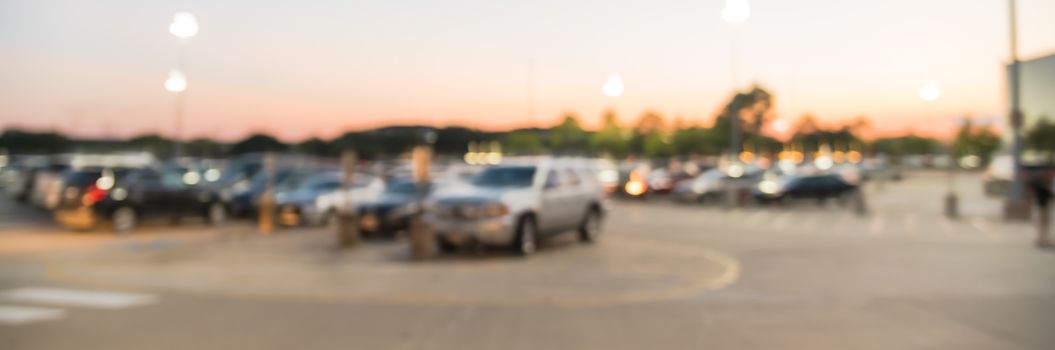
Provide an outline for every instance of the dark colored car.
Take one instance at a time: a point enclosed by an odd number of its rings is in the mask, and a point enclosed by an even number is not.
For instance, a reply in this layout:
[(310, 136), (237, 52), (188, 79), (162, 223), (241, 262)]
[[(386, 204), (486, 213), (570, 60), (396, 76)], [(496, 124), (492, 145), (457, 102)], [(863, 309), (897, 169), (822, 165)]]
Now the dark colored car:
[[(254, 177), (249, 180), (243, 188), (239, 188), (234, 190), (229, 199), (229, 208), (231, 213), (237, 217), (248, 217), (256, 215), (259, 209), (261, 196), (264, 194), (268, 180), (266, 172), (258, 172)], [(303, 181), (319, 171), (305, 168), (283, 168), (275, 171), (273, 182), (275, 193), (291, 190), (297, 187)]]
[(135, 228), (141, 220), (148, 218), (164, 218), (177, 219), (188, 216), (201, 216), (214, 225), (226, 220), (225, 207), (215, 192), (186, 185), (182, 173), (170, 172), (161, 172), (151, 169), (88, 169), (67, 172), (64, 176), (60, 200), (55, 212), (55, 218), (61, 225), (76, 229), (91, 229), (105, 223), (110, 225), (116, 232), (126, 232)]
[(825, 175), (799, 176), (787, 175), (774, 180), (767, 179), (759, 182), (754, 190), (755, 198), (763, 202), (782, 201), (786, 199), (814, 199), (822, 201), (829, 198), (843, 199), (847, 195), (857, 190), (857, 186), (845, 182), (838, 175)]
[[(357, 209), (360, 232), (371, 233), (392, 234), (400, 231), (409, 229), (411, 217), (417, 212), (418, 187), (415, 183), (405, 180), (395, 180), (390, 182), (376, 199), (361, 203)], [(429, 184), (425, 190), (427, 196), (433, 186)]]

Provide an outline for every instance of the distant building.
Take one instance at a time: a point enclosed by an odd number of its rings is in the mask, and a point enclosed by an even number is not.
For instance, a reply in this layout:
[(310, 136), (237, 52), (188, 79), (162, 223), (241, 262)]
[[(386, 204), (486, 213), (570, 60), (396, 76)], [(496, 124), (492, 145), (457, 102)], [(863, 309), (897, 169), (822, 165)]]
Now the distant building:
[[(1023, 130), (1028, 131), (1039, 119), (1046, 119), (1050, 122), (1055, 122), (1055, 54), (1032, 59), (1020, 61), (1020, 77), (1021, 109), (1024, 115)], [(1009, 124), (1004, 134), (1005, 140), (1009, 140), (1011, 135)], [(1010, 87), (1010, 65), (1007, 65), (1008, 81)]]

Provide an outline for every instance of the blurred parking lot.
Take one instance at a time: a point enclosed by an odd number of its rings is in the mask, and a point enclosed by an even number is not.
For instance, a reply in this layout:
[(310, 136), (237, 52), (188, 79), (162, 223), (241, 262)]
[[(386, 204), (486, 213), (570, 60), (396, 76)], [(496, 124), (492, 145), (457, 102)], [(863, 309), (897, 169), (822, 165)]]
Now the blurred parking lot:
[[(0, 339), (19, 348), (60, 348), (78, 346), (117, 348), (157, 347), (159, 337), (167, 340), (162, 348), (283, 347), (342, 342), (378, 348), (492, 348), (496, 347), (637, 348), (659, 343), (672, 348), (817, 348), (830, 344), (833, 336), (850, 348), (928, 347), (1041, 349), (1055, 340), (1049, 330), (1055, 314), (1053, 254), (1032, 249), (1029, 225), (999, 221), (998, 204), (982, 195), (977, 175), (961, 176), (964, 214), (958, 221), (942, 218), (939, 198), (942, 173), (912, 172), (902, 182), (866, 185), (870, 213), (863, 217), (834, 202), (727, 208), (720, 205), (680, 204), (660, 196), (642, 200), (613, 200), (601, 240), (587, 246), (566, 235), (543, 241), (538, 254), (526, 260), (500, 249), (468, 250), (427, 261), (412, 261), (404, 236), (368, 238), (359, 248), (339, 250), (334, 231), (323, 227), (289, 228), (262, 236), (252, 224), (233, 222), (216, 228), (191, 221), (176, 227), (160, 225), (119, 237), (105, 232), (76, 233), (58, 229), (44, 217), (3, 201), (4, 215), (24, 218), (0, 232), (2, 246), (31, 239), (48, 243), (2, 250), (0, 305), (62, 311), (56, 317), (0, 326)], [(132, 300), (119, 307), (100, 307), (87, 298), (61, 298), (62, 293), (100, 293), (109, 299)], [(230, 334), (247, 332), (257, 334), (252, 338), (230, 338)], [(46, 336), (62, 330), (63, 337)]]

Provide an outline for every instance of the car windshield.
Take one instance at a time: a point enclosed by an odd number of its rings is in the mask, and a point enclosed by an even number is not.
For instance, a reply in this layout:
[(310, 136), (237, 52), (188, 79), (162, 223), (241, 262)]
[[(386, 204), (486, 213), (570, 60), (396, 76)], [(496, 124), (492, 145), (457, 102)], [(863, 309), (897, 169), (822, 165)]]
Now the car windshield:
[(470, 181), (473, 185), (485, 187), (526, 187), (531, 186), (536, 170), (534, 166), (506, 166), (504, 167), (498, 167), (488, 168), (476, 176)]
[(341, 180), (332, 176), (321, 176), (319, 177), (314, 177), (307, 180), (303, 183), (302, 187), (307, 189), (319, 191), (323, 191), (332, 190), (338, 188), (341, 184)]
[(69, 172), (64, 176), (63, 180), (67, 185), (76, 186), (81, 186), (89, 184), (94, 182), (101, 176), (102, 170), (87, 170), (85, 171), (81, 171)]
[(407, 181), (399, 181), (397, 182), (393, 182), (386, 187), (384, 191), (387, 194), (412, 195), (417, 193), (417, 188), (415, 183)]

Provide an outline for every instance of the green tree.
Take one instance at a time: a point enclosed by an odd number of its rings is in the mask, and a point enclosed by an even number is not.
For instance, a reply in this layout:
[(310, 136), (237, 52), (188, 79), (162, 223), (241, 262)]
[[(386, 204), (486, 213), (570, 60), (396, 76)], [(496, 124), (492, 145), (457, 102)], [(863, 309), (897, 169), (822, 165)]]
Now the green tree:
[(231, 154), (238, 154), (262, 152), (280, 152), (285, 151), (289, 148), (286, 144), (269, 135), (256, 133), (232, 145), (231, 150)]
[(1047, 154), (1049, 164), (1055, 164), (1055, 124), (1049, 122), (1047, 117), (1043, 117), (1025, 134), (1025, 143), (1028, 148), (1034, 151)]
[(872, 148), (878, 153), (888, 154), (896, 157), (908, 155), (917, 155), (933, 153), (939, 151), (942, 147), (941, 142), (935, 139), (910, 135), (896, 137), (880, 138), (873, 141)]
[(198, 138), (192, 140), (184, 145), (184, 150), (187, 155), (198, 157), (220, 157), (224, 155), (226, 151), (226, 145), (222, 143), (206, 138)]
[(502, 150), (507, 153), (525, 155), (532, 155), (542, 153), (544, 148), (537, 134), (529, 131), (515, 131), (506, 134), (501, 140)]
[(558, 125), (550, 130), (549, 139), (550, 148), (559, 153), (581, 153), (585, 151), (588, 144), (588, 135), (581, 127), (575, 115), (570, 113), (565, 115), (563, 121)]
[(39, 133), (15, 129), (6, 129), (0, 136), (0, 148), (11, 153), (55, 153), (67, 151), (72, 147), (72, 142), (66, 137), (55, 132), (43, 132)]
[(601, 130), (591, 135), (589, 142), (591, 149), (598, 153), (605, 154), (616, 157), (625, 157), (628, 152), (627, 135), (625, 130), (619, 126), (615, 112), (611, 110), (607, 110), (603, 117), (604, 121)]
[(675, 153), (679, 155), (720, 155), (722, 148), (726, 145), (721, 142), (726, 139), (719, 136), (720, 131), (708, 128), (694, 126), (686, 128), (681, 128), (675, 131), (672, 136), (671, 141)]
[(148, 134), (134, 137), (128, 140), (127, 143), (133, 150), (149, 152), (160, 158), (171, 156), (174, 152), (174, 145), (173, 141), (157, 134)]
[(296, 151), (304, 154), (318, 156), (325, 156), (329, 154), (329, 144), (325, 141), (316, 137), (312, 137), (297, 144), (294, 148)]
[(721, 136), (728, 145), (731, 129), (731, 118), (739, 118), (741, 127), (740, 131), (744, 134), (759, 134), (765, 124), (771, 119), (774, 99), (772, 94), (759, 85), (755, 85), (748, 92), (737, 92), (726, 104), (716, 118), (713, 128), (725, 134)]
[[(657, 135), (662, 136), (665, 131), (665, 127), (662, 116), (656, 112), (650, 110), (642, 113), (638, 118), (634, 126), (629, 142), (628, 148), (631, 153), (643, 153), (647, 154), (646, 147), (646, 141), (650, 136)], [(652, 147), (657, 147), (655, 143)]]
[(983, 164), (988, 164), (992, 154), (1000, 147), (1000, 138), (990, 128), (975, 126), (968, 117), (961, 126), (953, 142), (953, 151), (956, 158), (962, 157), (968, 155), (975, 155), (981, 157)]
[(643, 153), (650, 158), (666, 158), (674, 155), (674, 148), (671, 144), (670, 139), (666, 136), (656, 132), (644, 136), (643, 143)]

